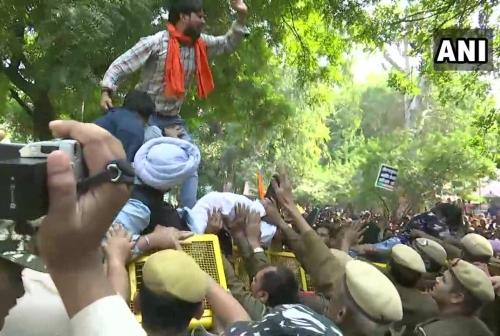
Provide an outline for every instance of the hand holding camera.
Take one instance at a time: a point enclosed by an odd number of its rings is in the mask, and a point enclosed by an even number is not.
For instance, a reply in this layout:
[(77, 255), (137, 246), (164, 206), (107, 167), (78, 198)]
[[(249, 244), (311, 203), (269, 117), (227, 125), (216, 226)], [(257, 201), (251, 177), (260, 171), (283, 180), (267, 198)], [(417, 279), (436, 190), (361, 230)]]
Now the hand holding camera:
[[(39, 231), (40, 249), (42, 255), (49, 268), (63, 268), (80, 260), (84, 263), (87, 254), (98, 250), (101, 240), (105, 235), (114, 217), (129, 197), (129, 191), (126, 185), (118, 183), (103, 183), (78, 197), (75, 176), (70, 158), (65, 152), (57, 150), (50, 153), (47, 158), (48, 213), (43, 221)], [(94, 124), (86, 124), (73, 121), (55, 121), (50, 123), (50, 127), (55, 137), (70, 138), (77, 140), (81, 145), (84, 160), (88, 169), (89, 176), (95, 176), (102, 172), (111, 161), (125, 159), (125, 153), (120, 142), (105, 130)]]

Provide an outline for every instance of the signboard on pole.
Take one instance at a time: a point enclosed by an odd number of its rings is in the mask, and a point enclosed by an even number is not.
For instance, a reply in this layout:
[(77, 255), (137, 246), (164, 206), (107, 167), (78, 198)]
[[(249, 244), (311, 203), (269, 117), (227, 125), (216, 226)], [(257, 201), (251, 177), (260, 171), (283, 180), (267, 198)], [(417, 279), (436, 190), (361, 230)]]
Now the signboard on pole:
[(385, 164), (381, 164), (377, 178), (375, 182), (375, 187), (381, 188), (389, 191), (393, 191), (397, 177), (398, 173), (398, 169)]

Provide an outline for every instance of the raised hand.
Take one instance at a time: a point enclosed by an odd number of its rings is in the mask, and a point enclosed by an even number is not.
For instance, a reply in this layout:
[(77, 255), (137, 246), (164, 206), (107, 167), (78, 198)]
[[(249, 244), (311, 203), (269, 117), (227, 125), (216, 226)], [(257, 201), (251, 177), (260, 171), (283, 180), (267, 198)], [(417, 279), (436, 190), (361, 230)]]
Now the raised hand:
[(362, 242), (364, 232), (366, 231), (368, 227), (366, 225), (363, 221), (359, 221), (347, 225), (343, 232), (342, 245), (342, 250), (347, 252), (351, 246), (357, 245)]
[(221, 209), (212, 208), (214, 209), (212, 211), (208, 210), (207, 212), (208, 216), (207, 226), (205, 230), (206, 235), (207, 234), (218, 234), (218, 233), (223, 227), (223, 223)]
[(268, 217), (269, 221), (270, 224), (275, 225), (279, 227), (283, 224), (287, 225), (286, 224), (282, 218), (280, 213), (275, 202), (272, 200), (267, 198), (262, 201), (262, 203), (266, 212), (266, 216)]
[(279, 203), (288, 210), (296, 209), (293, 196), (291, 183), (290, 183), (287, 171), (284, 167), (279, 167), (279, 173), (277, 179), (273, 178), (272, 182), (271, 182), (276, 193), (277, 198)]
[(238, 203), (233, 207), (234, 215), (234, 219), (228, 222), (228, 227), (233, 237), (240, 236), (245, 236), (245, 229), (247, 222), (247, 218), (250, 212), (249, 208), (242, 204)]
[(257, 211), (250, 211), (250, 212), (247, 218), (246, 233), (247, 238), (249, 243), (253, 248), (260, 247), (261, 229), (260, 225), (261, 221), (260, 213)]
[(240, 14), (247, 14), (248, 10), (247, 6), (244, 2), (243, 0), (230, 0), (230, 2), (231, 8)]

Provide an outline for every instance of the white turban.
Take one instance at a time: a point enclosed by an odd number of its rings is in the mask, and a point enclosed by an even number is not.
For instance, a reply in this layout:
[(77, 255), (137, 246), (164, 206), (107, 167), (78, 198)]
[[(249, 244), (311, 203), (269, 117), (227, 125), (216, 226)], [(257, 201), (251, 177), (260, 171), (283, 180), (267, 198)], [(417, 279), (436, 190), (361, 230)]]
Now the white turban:
[(168, 137), (152, 138), (142, 145), (136, 154), (134, 160), (134, 165), (136, 176), (145, 184), (158, 190), (165, 191), (172, 187), (183, 183), (185, 179), (194, 174), (198, 169), (201, 155), (198, 147), (187, 141), (180, 139)]

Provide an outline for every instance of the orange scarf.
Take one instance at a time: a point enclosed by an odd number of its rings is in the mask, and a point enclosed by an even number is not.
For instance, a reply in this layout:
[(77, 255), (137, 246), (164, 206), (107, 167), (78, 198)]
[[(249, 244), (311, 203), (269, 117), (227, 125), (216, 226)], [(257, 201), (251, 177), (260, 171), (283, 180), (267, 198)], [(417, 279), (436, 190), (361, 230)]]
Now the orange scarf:
[(259, 172), (257, 172), (257, 186), (259, 199), (262, 200), (265, 198), (265, 193), (266, 193), (264, 185), (263, 177), (261, 173)]
[[(176, 97), (180, 98), (184, 96), (185, 92), (184, 73), (183, 66), (181, 62), (180, 42), (187, 44), (193, 45), (192, 39), (182, 33), (177, 31), (174, 25), (167, 23), (167, 29), (170, 35), (168, 43), (168, 54), (165, 61), (164, 82), (164, 94), (168, 97)], [(194, 42), (197, 86), (197, 90), (199, 98), (206, 98), (210, 92), (214, 89), (214, 84), (207, 56), (207, 47), (205, 42), (199, 38)]]

